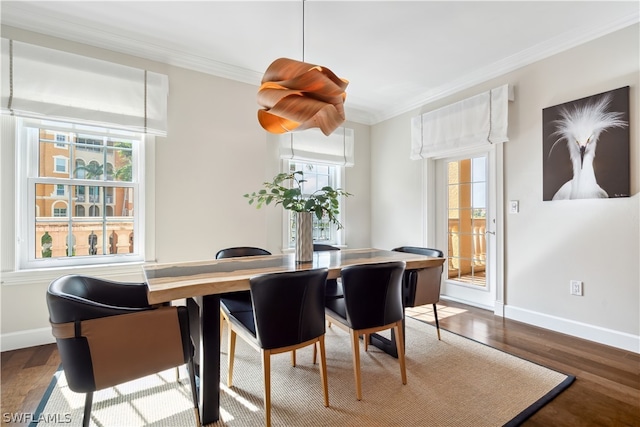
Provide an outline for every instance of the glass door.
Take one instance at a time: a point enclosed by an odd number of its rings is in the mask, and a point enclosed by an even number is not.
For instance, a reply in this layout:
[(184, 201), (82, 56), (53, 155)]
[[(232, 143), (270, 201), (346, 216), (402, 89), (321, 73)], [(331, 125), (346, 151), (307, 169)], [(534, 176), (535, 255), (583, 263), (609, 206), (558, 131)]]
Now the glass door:
[(495, 266), (495, 244), (494, 240), (496, 227), (495, 212), (495, 193), (490, 171), (493, 166), (489, 152), (483, 152), (463, 157), (450, 157), (436, 161), (437, 248), (446, 248), (447, 264), (442, 294), (456, 300), (473, 305), (493, 310), (495, 306), (496, 296), (495, 275), (493, 270)]

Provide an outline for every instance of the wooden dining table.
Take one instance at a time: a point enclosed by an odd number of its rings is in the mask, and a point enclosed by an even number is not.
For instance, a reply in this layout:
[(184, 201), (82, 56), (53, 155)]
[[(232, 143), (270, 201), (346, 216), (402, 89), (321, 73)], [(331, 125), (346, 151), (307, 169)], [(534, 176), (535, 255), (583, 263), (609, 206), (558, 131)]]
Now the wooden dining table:
[(176, 300), (186, 299), (192, 313), (196, 311), (195, 325), (199, 330), (196, 353), (200, 384), (199, 397), (200, 421), (205, 425), (219, 420), (220, 388), (220, 294), (250, 289), (249, 282), (251, 277), (262, 274), (322, 268), (328, 268), (328, 279), (340, 277), (342, 268), (352, 265), (368, 264), (395, 261), (405, 261), (407, 271), (443, 265), (444, 259), (408, 253), (368, 248), (334, 251), (314, 252), (312, 262), (299, 263), (295, 261), (295, 253), (184, 262), (147, 264), (142, 268), (148, 288), (148, 299), (150, 304), (164, 303)]

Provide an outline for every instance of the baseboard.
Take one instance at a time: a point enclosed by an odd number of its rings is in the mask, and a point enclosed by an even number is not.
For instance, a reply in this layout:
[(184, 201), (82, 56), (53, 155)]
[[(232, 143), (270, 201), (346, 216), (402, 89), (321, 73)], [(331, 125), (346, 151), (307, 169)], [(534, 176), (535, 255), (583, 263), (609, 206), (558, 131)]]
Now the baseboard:
[(533, 311), (512, 306), (504, 305), (504, 317), (510, 319), (580, 338), (629, 351), (640, 354), (640, 336), (630, 334), (584, 323)]
[(0, 351), (4, 352), (5, 351), (13, 350), (47, 344), (54, 343), (55, 339), (52, 334), (50, 326), (45, 328), (42, 328), (2, 334), (0, 338)]
[(496, 302), (495, 307), (491, 307), (475, 304), (471, 302), (454, 298), (447, 296), (441, 296), (441, 299), (453, 301), (483, 309), (493, 312), (495, 315), (565, 334), (640, 354), (640, 336), (634, 335), (592, 325), (546, 314), (503, 304), (502, 302)]

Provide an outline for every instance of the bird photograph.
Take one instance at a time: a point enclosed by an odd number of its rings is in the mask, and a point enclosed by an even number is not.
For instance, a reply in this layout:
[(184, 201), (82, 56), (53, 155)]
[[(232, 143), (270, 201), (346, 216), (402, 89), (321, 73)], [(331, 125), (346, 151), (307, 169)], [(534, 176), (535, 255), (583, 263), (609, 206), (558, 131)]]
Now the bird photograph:
[(544, 141), (544, 151), (543, 200), (561, 200), (624, 197), (629, 196), (629, 145), (628, 112), (629, 86), (548, 108), (543, 110)]

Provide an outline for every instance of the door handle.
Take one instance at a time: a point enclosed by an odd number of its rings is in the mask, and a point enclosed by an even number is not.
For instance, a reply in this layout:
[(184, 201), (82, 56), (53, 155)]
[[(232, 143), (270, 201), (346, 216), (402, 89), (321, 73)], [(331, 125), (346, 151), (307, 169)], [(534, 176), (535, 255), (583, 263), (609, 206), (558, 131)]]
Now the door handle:
[(487, 230), (486, 229), (485, 234), (491, 234), (495, 236), (496, 234), (496, 232), (494, 231)]

